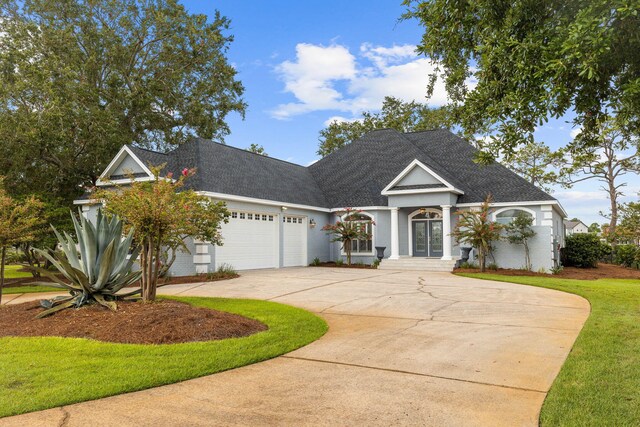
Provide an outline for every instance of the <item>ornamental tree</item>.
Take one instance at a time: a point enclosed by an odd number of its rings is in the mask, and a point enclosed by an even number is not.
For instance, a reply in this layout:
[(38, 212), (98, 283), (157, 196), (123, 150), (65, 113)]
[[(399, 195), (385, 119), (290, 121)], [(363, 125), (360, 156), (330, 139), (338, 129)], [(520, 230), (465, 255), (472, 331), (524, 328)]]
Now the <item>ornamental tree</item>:
[(97, 192), (95, 198), (104, 200), (104, 209), (106, 213), (119, 216), (125, 222), (125, 233), (134, 228), (134, 241), (141, 246), (140, 258), (142, 297), (145, 302), (155, 300), (158, 278), (162, 267), (161, 257), (163, 248), (181, 246), (186, 249), (183, 242), (188, 237), (210, 242), (216, 245), (222, 245), (220, 226), (228, 221), (229, 213), (224, 202), (214, 201), (207, 197), (199, 195), (194, 190), (184, 189), (185, 181), (196, 172), (192, 169), (184, 169), (178, 178), (174, 179), (173, 174), (169, 173), (164, 177), (160, 176), (163, 166), (150, 168), (156, 178), (152, 181), (142, 182), (133, 181), (131, 185), (113, 190), (102, 190)]
[(15, 199), (8, 194), (4, 187), (4, 179), (0, 176), (0, 303), (2, 298), (2, 290), (4, 286), (6, 251), (8, 247), (35, 240), (38, 235), (41, 234), (45, 225), (41, 215), (43, 204), (39, 200), (32, 196), (22, 200)]
[(480, 210), (477, 211), (473, 210), (459, 211), (459, 218), (451, 234), (455, 238), (458, 243), (465, 243), (470, 245), (478, 251), (479, 262), (481, 271), (484, 272), (486, 268), (486, 260), (491, 248), (492, 242), (500, 240), (500, 233), (504, 226), (496, 222), (490, 220), (490, 205), (493, 198), (489, 195), (482, 204)]
[(532, 269), (529, 246), (529, 240), (535, 236), (536, 234), (532, 227), (533, 223), (533, 217), (522, 212), (519, 212), (512, 222), (506, 225), (505, 227), (507, 234), (506, 238), (510, 243), (523, 245), (525, 254), (525, 263), (526, 269), (530, 271)]
[(347, 258), (347, 264), (351, 266), (352, 242), (358, 240), (367, 240), (371, 238), (371, 233), (368, 232), (368, 225), (375, 225), (374, 220), (361, 219), (360, 213), (363, 211), (347, 208), (343, 216), (344, 220), (339, 220), (334, 224), (327, 224), (321, 229), (333, 237), (330, 242), (342, 242), (342, 248), (346, 254)]

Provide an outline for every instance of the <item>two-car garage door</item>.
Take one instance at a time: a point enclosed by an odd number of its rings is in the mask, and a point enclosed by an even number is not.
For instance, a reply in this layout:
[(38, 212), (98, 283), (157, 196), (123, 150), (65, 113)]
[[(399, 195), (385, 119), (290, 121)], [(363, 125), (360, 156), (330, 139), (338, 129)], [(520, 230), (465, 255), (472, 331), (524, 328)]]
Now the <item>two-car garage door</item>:
[[(223, 225), (221, 229), (224, 245), (215, 248), (215, 260), (216, 268), (223, 264), (228, 264), (239, 270), (266, 268), (276, 268), (280, 266), (280, 252), (282, 252), (282, 266), (297, 266), (306, 265), (306, 218), (293, 216), (277, 215), (268, 213), (232, 211), (228, 223)], [(282, 246), (280, 242), (280, 226), (282, 226)]]

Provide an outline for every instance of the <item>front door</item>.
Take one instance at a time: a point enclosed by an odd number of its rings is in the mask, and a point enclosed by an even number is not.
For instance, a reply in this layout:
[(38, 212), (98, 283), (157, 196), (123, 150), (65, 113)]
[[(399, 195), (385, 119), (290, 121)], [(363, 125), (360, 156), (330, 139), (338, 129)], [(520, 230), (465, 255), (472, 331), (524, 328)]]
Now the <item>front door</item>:
[(429, 220), (427, 221), (413, 221), (413, 256), (420, 257), (442, 257), (443, 253), (443, 235), (442, 220)]

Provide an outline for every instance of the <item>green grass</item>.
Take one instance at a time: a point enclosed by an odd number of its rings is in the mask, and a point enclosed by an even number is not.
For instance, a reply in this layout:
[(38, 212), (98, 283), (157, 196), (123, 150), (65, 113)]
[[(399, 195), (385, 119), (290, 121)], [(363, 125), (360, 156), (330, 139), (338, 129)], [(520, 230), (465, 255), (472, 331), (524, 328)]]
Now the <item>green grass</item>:
[(173, 299), (199, 306), (235, 313), (256, 319), (268, 325), (269, 329), (248, 337), (204, 342), (167, 345), (140, 345), (108, 343), (84, 339), (47, 337), (25, 338), (0, 338), (0, 417), (34, 411), (172, 383), (219, 372), (272, 358), (305, 345), (321, 337), (327, 331), (327, 325), (322, 319), (302, 309), (266, 301), (193, 297)]
[(27, 272), (19, 271), (21, 269), (25, 267), (22, 265), (10, 265), (5, 265), (5, 273), (4, 275), (5, 279), (12, 279), (27, 278), (32, 277), (31, 273)]
[(492, 274), (459, 274), (463, 276), (549, 288), (576, 294), (585, 298), (591, 303), (591, 313), (550, 391), (543, 406), (539, 423), (544, 426), (640, 426), (640, 281), (616, 279), (584, 280), (539, 277), (507, 276)]
[[(41, 292), (53, 292), (60, 291), (60, 289), (52, 287), (32, 286), (23, 286), (13, 287), (5, 285), (2, 291), (3, 294), (34, 293)], [(18, 271), (24, 267), (23, 265), (5, 265), (5, 279), (12, 279), (29, 278), (33, 276), (28, 272)]]

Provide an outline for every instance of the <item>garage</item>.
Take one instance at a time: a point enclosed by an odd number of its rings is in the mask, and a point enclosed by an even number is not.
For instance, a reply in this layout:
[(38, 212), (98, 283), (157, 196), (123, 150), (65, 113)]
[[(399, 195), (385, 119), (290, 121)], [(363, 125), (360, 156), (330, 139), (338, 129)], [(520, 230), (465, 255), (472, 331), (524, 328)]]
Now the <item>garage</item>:
[(215, 248), (215, 260), (216, 270), (223, 264), (228, 264), (237, 270), (268, 268), (279, 268), (279, 252), (278, 245), (279, 239), (278, 216), (273, 214), (257, 212), (232, 211), (228, 223), (222, 225), (221, 231), (224, 244)]
[(303, 266), (307, 265), (306, 243), (306, 218), (294, 216), (283, 216), (282, 220), (283, 232), (283, 267)]

